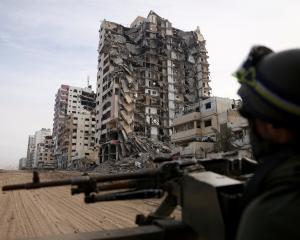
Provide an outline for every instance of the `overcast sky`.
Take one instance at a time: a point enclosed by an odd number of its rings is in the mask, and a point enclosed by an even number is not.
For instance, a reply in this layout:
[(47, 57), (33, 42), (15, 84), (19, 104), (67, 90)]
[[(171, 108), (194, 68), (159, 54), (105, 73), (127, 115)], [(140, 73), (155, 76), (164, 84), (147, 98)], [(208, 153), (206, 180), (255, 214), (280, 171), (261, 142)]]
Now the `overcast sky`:
[(28, 135), (43, 127), (52, 128), (55, 93), (61, 84), (86, 87), (88, 74), (95, 90), (96, 79), (98, 32), (101, 20), (105, 19), (128, 26), (138, 15), (146, 17), (151, 10), (172, 22), (174, 27), (187, 31), (195, 30), (198, 24), (206, 40), (210, 66), (212, 91), (213, 95), (233, 98), (237, 98), (236, 92), (239, 86), (231, 75), (247, 54), (251, 46), (255, 44), (264, 44), (276, 50), (299, 47), (300, 43), (300, 19), (299, 15), (300, 7), (300, 1), (296, 0), (277, 1), (255, 0), (250, 1), (230, 0), (91, 0), (0, 0), (0, 81), (1, 85), (0, 104), (1, 115), (0, 134), (0, 168), (9, 168), (17, 166), (19, 158), (26, 156), (26, 152)]

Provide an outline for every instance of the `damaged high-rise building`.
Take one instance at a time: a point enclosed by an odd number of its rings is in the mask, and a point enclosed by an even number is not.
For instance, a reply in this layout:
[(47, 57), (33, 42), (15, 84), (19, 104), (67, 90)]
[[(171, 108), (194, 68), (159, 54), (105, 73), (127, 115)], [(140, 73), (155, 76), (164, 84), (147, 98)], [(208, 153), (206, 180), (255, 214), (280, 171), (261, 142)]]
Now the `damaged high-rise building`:
[(141, 136), (161, 141), (169, 141), (172, 130), (173, 121), (176, 113), (188, 106), (192, 105), (210, 96), (208, 55), (205, 46), (205, 41), (198, 27), (195, 31), (184, 31), (174, 28), (168, 20), (162, 18), (151, 10), (147, 18), (137, 17), (129, 27), (125, 27), (119, 24), (103, 20), (99, 32), (100, 39), (99, 46), (96, 110), (96, 142), (100, 147), (100, 162), (110, 159), (119, 159), (131, 153), (132, 138)]

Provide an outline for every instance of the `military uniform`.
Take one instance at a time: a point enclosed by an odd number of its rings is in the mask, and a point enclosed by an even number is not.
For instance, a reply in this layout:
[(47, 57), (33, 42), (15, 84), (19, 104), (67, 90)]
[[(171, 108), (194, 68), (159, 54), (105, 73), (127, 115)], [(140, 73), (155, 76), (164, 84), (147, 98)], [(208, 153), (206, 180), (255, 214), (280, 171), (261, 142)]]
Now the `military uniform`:
[[(285, 50), (277, 53), (264, 46), (254, 46), (246, 59), (235, 74), (241, 86), (238, 92), (243, 102), (240, 113), (249, 120), (250, 138), (254, 157), (261, 163), (257, 170), (245, 189), (243, 209), (237, 234), (237, 240), (253, 240), (300, 239), (300, 147), (300, 97), (299, 93), (300, 83), (299, 79), (300, 73), (300, 49)], [(285, 132), (291, 138), (275, 139), (273, 133), (280, 135), (276, 128), (280, 129), (281, 133)]]
[(278, 149), (272, 154), (262, 159), (262, 163), (246, 188), (246, 196), (247, 205), (241, 219), (237, 235), (237, 240), (267, 240), (300, 239), (300, 154), (300, 150), (296, 149), (297, 145), (292, 147), (286, 147), (282, 150)]

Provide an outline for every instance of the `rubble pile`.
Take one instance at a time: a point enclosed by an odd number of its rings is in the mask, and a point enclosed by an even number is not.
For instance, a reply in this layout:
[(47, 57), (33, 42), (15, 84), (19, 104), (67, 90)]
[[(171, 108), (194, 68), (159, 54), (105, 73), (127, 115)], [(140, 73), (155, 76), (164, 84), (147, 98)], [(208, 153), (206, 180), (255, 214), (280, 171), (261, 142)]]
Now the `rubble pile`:
[(170, 153), (171, 151), (170, 145), (166, 143), (143, 136), (133, 136), (128, 139), (128, 143), (130, 146), (131, 152), (135, 154), (144, 153), (154, 154), (162, 152), (163, 153)]
[(137, 158), (133, 157), (131, 157), (125, 158), (119, 161), (112, 160), (108, 161), (102, 163), (93, 170), (95, 172), (103, 174), (118, 173), (133, 172), (141, 168), (148, 168), (152, 166), (150, 158), (150, 154), (144, 153), (146, 154), (141, 154), (141, 156)]
[(132, 172), (141, 169), (155, 167), (153, 160), (155, 157), (171, 153), (171, 149), (169, 145), (160, 141), (150, 139), (146, 137), (140, 136), (133, 136), (128, 139), (128, 145), (130, 145), (131, 153), (126, 157), (121, 158), (119, 161), (113, 160), (109, 160), (102, 163), (94, 169), (95, 172), (103, 174), (123, 172)]
[(74, 159), (67, 167), (68, 170), (73, 171), (93, 171), (97, 166), (97, 164), (91, 159), (85, 157), (85, 158)]

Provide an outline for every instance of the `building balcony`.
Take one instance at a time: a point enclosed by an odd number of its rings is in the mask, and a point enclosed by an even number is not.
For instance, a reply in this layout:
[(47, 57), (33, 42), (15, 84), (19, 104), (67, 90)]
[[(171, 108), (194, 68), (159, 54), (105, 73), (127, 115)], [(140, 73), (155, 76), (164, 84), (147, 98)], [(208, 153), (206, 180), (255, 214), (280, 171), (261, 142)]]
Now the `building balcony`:
[(174, 120), (174, 121), (173, 125), (175, 126), (183, 124), (189, 122), (193, 121), (200, 120), (201, 116), (201, 113), (199, 112), (193, 112), (180, 116), (176, 117)]
[(202, 137), (202, 130), (199, 128), (193, 128), (195, 129), (191, 129), (175, 133), (171, 135), (171, 141), (174, 143), (188, 141), (192, 141), (192, 140), (197, 138)]

